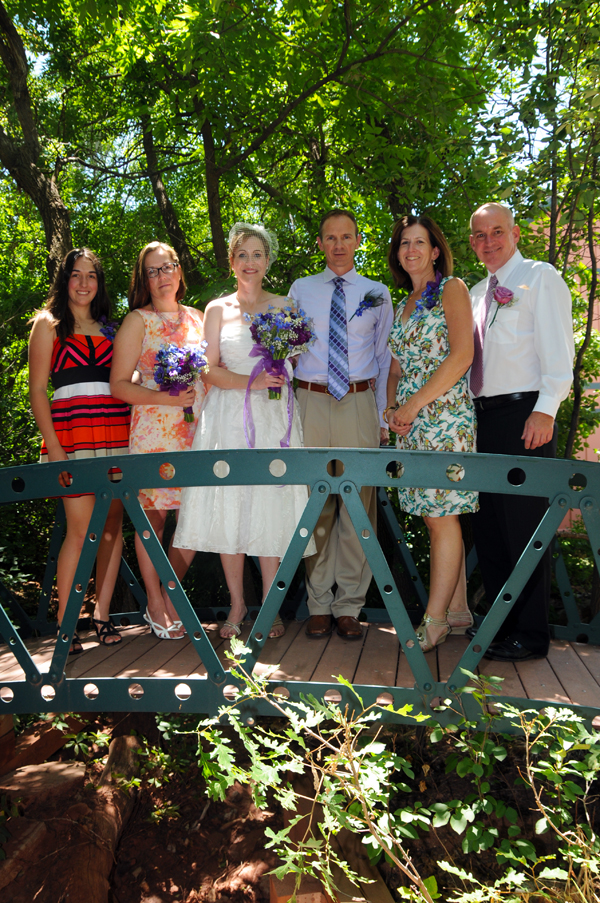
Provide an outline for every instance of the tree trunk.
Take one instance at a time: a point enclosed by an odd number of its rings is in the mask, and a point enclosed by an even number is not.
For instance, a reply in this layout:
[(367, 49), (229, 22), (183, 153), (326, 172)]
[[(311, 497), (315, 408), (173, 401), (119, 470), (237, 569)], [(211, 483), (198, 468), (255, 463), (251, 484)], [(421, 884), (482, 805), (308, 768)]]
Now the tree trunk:
[(4, 6), (0, 3), (0, 57), (7, 74), (15, 111), (20, 125), (21, 133), (18, 141), (0, 126), (0, 161), (10, 174), (20, 189), (30, 196), (42, 218), (48, 255), (46, 263), (51, 281), (60, 261), (72, 247), (69, 213), (62, 199), (54, 178), (47, 176), (38, 165), (41, 152), (30, 96), (27, 85), (28, 65), (25, 50), (20, 37)]
[(211, 125), (209, 120), (205, 117), (201, 131), (204, 147), (205, 171), (208, 209), (213, 247), (217, 265), (226, 274), (229, 270), (229, 261), (228, 248), (225, 240), (221, 215), (221, 202), (219, 190), (219, 180), (220, 176), (216, 162), (215, 148)]
[(152, 185), (154, 195), (170, 241), (176, 252), (183, 267), (187, 282), (191, 285), (201, 286), (206, 284), (206, 279), (201, 276), (192, 257), (186, 237), (179, 223), (178, 216), (169, 197), (161, 177), (151, 126), (150, 117), (146, 115), (141, 120), (144, 151), (148, 165), (147, 174)]

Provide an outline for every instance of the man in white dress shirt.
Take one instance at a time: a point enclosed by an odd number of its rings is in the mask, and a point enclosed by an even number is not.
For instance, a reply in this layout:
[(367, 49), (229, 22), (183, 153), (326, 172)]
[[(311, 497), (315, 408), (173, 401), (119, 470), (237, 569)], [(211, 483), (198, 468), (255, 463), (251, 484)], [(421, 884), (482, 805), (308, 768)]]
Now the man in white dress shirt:
[[(336, 208), (325, 215), (320, 223), (318, 243), (325, 256), (327, 265), (324, 272), (294, 281), (289, 294), (313, 321), (316, 338), (308, 352), (300, 356), (295, 375), (298, 381), (297, 395), (303, 423), (305, 447), (376, 447), (389, 436), (381, 414), (386, 406), (386, 388), (390, 359), (387, 340), (393, 319), (391, 299), (386, 286), (358, 274), (354, 267), (354, 256), (361, 240), (354, 214)], [(305, 632), (312, 638), (329, 636), (335, 620), (338, 634), (347, 639), (361, 639), (362, 629), (358, 619), (371, 578), (371, 572), (341, 497), (332, 495), (327, 501), (315, 531), (317, 554), (306, 559), (309, 618)], [(361, 489), (361, 499), (374, 527), (376, 523), (376, 492), (372, 486)]]
[[(517, 247), (521, 233), (508, 207), (492, 202), (477, 209), (471, 218), (471, 245), (479, 260), (487, 266), (488, 276), (474, 287), (471, 293), (475, 326), (475, 356), (469, 377), (477, 415), (477, 452), (554, 458), (556, 451), (556, 412), (570, 391), (574, 350), (570, 290), (551, 264), (524, 259)], [(487, 493), (480, 493), (480, 512), (472, 516), (474, 537), (487, 598), (491, 603), (497, 596), (548, 507), (548, 499)], [(551, 561), (549, 549), (535, 570), (485, 656), (493, 660), (518, 662), (546, 656), (549, 645), (548, 609), (550, 595)]]

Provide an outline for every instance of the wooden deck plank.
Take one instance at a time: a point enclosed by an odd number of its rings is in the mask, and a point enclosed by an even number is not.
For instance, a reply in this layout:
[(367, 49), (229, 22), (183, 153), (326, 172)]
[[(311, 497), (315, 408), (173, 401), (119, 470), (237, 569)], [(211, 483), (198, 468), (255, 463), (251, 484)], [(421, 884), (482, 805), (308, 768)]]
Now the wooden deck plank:
[(91, 678), (98, 677), (118, 677), (146, 652), (160, 642), (153, 634), (145, 633), (134, 637), (134, 641), (119, 644), (115, 651), (88, 668), (85, 661), (85, 656), (80, 656), (80, 660), (73, 664), (72, 676), (83, 676)]
[(286, 622), (286, 632), (282, 637), (276, 638), (272, 638), (265, 643), (255, 667), (253, 673), (258, 676), (262, 676), (267, 668), (276, 665), (280, 665), (283, 658), (295, 641), (300, 631), (304, 629), (302, 622)]
[(558, 640), (553, 640), (550, 646), (548, 660), (553, 670), (565, 691), (567, 697), (575, 704), (592, 706), (600, 697), (600, 687), (569, 642)]
[[(36, 664), (40, 668), (51, 657), (56, 641), (56, 635), (26, 641), (26, 645)], [(0, 680), (5, 681), (23, 679), (24, 673), (11, 650), (4, 646), (0, 655)]]
[(596, 682), (600, 684), (600, 647), (587, 644), (571, 642), (571, 647), (576, 653)]
[(400, 647), (395, 630), (391, 624), (371, 624), (369, 627), (353, 682), (359, 684), (382, 686), (393, 686), (395, 682)]
[(514, 696), (528, 698), (524, 687), (516, 668), (514, 664), (509, 662), (502, 662), (482, 659), (478, 667), (478, 673), (484, 675), (499, 677), (503, 679), (501, 686), (497, 694), (498, 696), (509, 697)]
[[(122, 638), (121, 643), (105, 646), (97, 642), (94, 647), (90, 649), (83, 655), (69, 657), (66, 668), (67, 677), (82, 677), (93, 671), (96, 676), (100, 676), (94, 669), (101, 667), (104, 662), (108, 662), (116, 652), (122, 650), (147, 634), (148, 628), (144, 625), (138, 625), (120, 630)], [(92, 639), (96, 636), (90, 632), (85, 638)], [(130, 654), (135, 655), (135, 647)]]
[[(438, 668), (439, 680), (443, 682), (447, 681), (457, 665), (469, 644), (469, 641), (465, 636), (449, 636), (446, 641), (437, 648)], [(463, 685), (467, 682), (465, 676), (461, 674), (461, 680), (459, 685)]]
[[(415, 679), (412, 674), (407, 658), (400, 647), (398, 663), (398, 668), (395, 686), (411, 688), (415, 686)], [(426, 654), (426, 661), (431, 670), (434, 681), (438, 681), (438, 671), (437, 649), (431, 652)]]
[(304, 629), (305, 625), (301, 624), (294, 643), (288, 649), (281, 660), (280, 667), (273, 675), (273, 680), (291, 680), (308, 681), (317, 667), (321, 657), (326, 655), (330, 638), (316, 639), (307, 637)]
[[(156, 677), (186, 677), (195, 673), (196, 676), (206, 676), (206, 669), (201, 663), (197, 651), (190, 641), (186, 639), (183, 646), (179, 641), (174, 656), (158, 665), (151, 673)], [(219, 636), (217, 630), (217, 622), (206, 622), (203, 626), (213, 647), (221, 645), (224, 641)]]
[(363, 629), (363, 638), (358, 640), (349, 640), (338, 636), (336, 632), (333, 633), (328, 644), (326, 655), (321, 657), (310, 679), (316, 682), (331, 682), (332, 687), (337, 687), (337, 676), (340, 675), (349, 681), (353, 679), (362, 651), (367, 631)]

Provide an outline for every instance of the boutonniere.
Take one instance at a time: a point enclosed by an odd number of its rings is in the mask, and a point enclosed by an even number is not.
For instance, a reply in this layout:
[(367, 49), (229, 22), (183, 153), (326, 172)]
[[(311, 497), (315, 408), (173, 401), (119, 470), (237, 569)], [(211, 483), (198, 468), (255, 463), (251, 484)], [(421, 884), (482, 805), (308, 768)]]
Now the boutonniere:
[(373, 291), (371, 291), (366, 293), (362, 300), (360, 302), (356, 310), (350, 318), (351, 321), (356, 316), (361, 317), (365, 311), (384, 305), (385, 300), (382, 294), (377, 294)]
[(99, 319), (99, 321), (102, 325), (100, 331), (104, 337), (110, 340), (108, 341), (114, 342), (115, 335), (118, 328), (118, 323), (114, 321), (108, 321), (106, 316), (102, 315)]
[(513, 291), (505, 287), (498, 285), (494, 291), (493, 298), (497, 303), (497, 307), (490, 325), (490, 329), (496, 318), (498, 311), (502, 308), (509, 308), (518, 302), (519, 298), (515, 297)]

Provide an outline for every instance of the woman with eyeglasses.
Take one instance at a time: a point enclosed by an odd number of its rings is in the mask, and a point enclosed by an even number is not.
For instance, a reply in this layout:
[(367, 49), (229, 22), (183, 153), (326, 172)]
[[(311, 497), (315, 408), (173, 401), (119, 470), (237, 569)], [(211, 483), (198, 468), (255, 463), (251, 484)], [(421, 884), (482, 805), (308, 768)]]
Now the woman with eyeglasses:
[[(116, 397), (133, 405), (129, 448), (132, 454), (187, 450), (191, 448), (205, 391), (201, 380), (176, 396), (161, 391), (153, 378), (157, 352), (164, 345), (197, 346), (203, 339), (203, 314), (199, 311), (181, 304), (186, 288), (183, 272), (174, 249), (166, 244), (154, 241), (141, 250), (132, 274), (128, 301), (131, 313), (126, 316), (115, 343), (110, 389)], [(141, 537), (136, 533), (135, 542), (139, 566), (145, 585), (148, 603), (144, 618), (157, 636), (162, 639), (182, 639), (185, 633), (182, 623), (158, 577)], [(162, 541), (168, 509), (179, 509), (181, 490), (177, 488), (142, 489), (139, 499), (158, 538)], [(183, 578), (194, 556), (194, 551), (173, 548), (172, 542), (168, 552), (169, 560), (179, 580)], [(194, 422), (185, 422), (183, 410), (186, 406), (194, 409)], [(132, 383), (131, 379), (136, 369), (141, 377), (141, 384)]]

